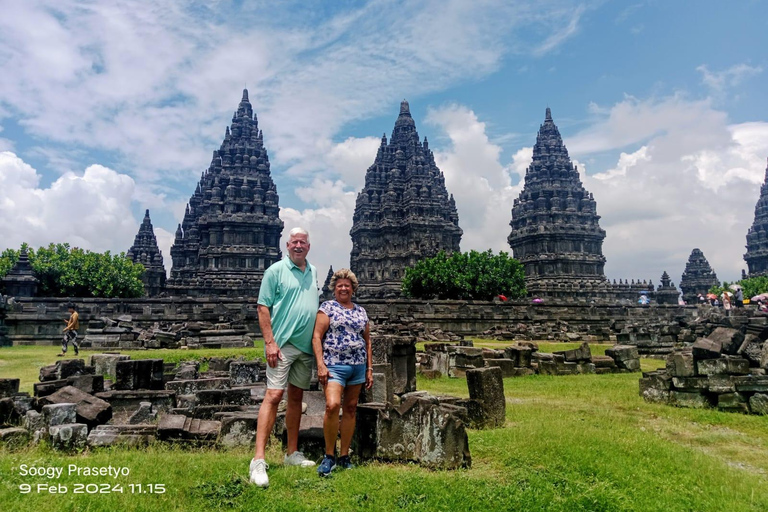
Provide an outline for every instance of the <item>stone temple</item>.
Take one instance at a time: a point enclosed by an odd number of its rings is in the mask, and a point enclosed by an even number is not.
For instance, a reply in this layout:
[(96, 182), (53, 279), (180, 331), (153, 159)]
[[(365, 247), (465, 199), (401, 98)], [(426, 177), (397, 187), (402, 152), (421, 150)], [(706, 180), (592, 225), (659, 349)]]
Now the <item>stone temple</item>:
[(351, 228), (352, 248), (349, 266), (361, 282), (356, 295), (360, 297), (393, 297), (399, 295), (405, 270), (423, 258), (432, 257), (442, 250), (448, 253), (458, 251), (463, 232), (458, 224), (458, 214), (453, 196), (448, 194), (443, 174), (437, 167), (426, 137), (421, 143), (407, 101), (403, 101), (390, 140), (384, 135), (374, 162), (366, 172), (364, 188), (358, 195)]
[(743, 255), (748, 267), (748, 277), (754, 277), (768, 275), (768, 168), (767, 166), (764, 182), (760, 190), (760, 196), (756, 204), (755, 209), (754, 221), (746, 236), (747, 242), (746, 248), (747, 252)]
[(686, 265), (680, 281), (680, 286), (683, 296), (683, 300), (688, 304), (696, 304), (698, 294), (706, 295), (711, 287), (719, 285), (720, 283), (714, 271), (711, 267), (703, 253), (700, 249), (694, 248)]
[(151, 297), (157, 296), (164, 292), (166, 283), (166, 271), (164, 266), (162, 253), (159, 249), (151, 221), (150, 217), (149, 210), (147, 209), (142, 223), (136, 236), (133, 244), (127, 253), (127, 257), (135, 263), (139, 263), (144, 266), (145, 272), (142, 278), (146, 296)]
[(527, 290), (534, 296), (550, 296), (560, 285), (574, 285), (579, 289), (585, 285), (600, 286), (608, 283), (604, 274), (605, 258), (602, 253), (602, 244), (606, 234), (600, 227), (594, 198), (582, 185), (578, 171), (572, 163), (557, 127), (552, 120), (551, 111), (547, 107), (544, 124), (541, 125), (533, 151), (533, 160), (526, 172), (524, 188), (513, 204), (511, 226), (512, 230), (508, 238), (514, 257), (520, 261), (525, 269)]
[(278, 195), (270, 174), (270, 166), (261, 131), (249, 100), (247, 88), (233, 117), (231, 127), (227, 127), (223, 143), (218, 151), (214, 151), (210, 167), (204, 172), (187, 206), (183, 221), (177, 229), (171, 252), (173, 263), (167, 290), (172, 295), (204, 296), (257, 296), (264, 270), (282, 257), (279, 246), (283, 223), (279, 218)]

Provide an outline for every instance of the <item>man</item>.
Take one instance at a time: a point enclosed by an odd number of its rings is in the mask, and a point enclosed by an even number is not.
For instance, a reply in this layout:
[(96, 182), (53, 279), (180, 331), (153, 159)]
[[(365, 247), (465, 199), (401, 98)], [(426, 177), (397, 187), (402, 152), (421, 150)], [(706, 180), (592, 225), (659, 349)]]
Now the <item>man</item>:
[(62, 352), (58, 356), (64, 356), (68, 349), (68, 345), (70, 341), (72, 342), (76, 357), (79, 353), (79, 348), (77, 340), (79, 325), (79, 315), (75, 309), (74, 304), (68, 304), (68, 311), (70, 314), (69, 320), (64, 320), (67, 324), (63, 331), (64, 333), (62, 343)]
[(258, 415), (255, 455), (250, 465), (250, 482), (262, 487), (268, 487), (267, 465), (264, 459), (266, 444), (275, 422), (278, 405), (287, 386), (287, 404), (285, 422), (287, 433), (287, 452), (283, 464), (306, 467), (315, 466), (314, 462), (307, 460), (298, 449), (298, 433), (301, 419), (303, 391), (309, 388), (314, 362), (311, 340), (319, 301), (316, 268), (306, 260), (310, 247), (308, 231), (297, 227), (290, 231), (287, 246), (287, 257), (266, 269), (260, 288), (257, 307), (259, 323), (265, 342), (265, 354), (267, 361), (267, 390)]

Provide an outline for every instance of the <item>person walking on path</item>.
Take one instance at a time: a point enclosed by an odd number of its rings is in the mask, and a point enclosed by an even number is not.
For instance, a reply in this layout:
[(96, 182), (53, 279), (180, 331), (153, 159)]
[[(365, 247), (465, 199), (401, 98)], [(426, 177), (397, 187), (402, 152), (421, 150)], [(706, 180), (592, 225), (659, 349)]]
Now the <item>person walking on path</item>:
[(74, 304), (69, 303), (67, 307), (70, 314), (69, 319), (63, 321), (67, 324), (63, 330), (62, 351), (58, 356), (64, 356), (68, 349), (68, 344), (71, 342), (74, 348), (75, 356), (79, 355), (78, 330), (80, 329), (79, 320), (79, 315), (75, 308)]
[(255, 453), (250, 465), (250, 482), (265, 488), (269, 485), (265, 452), (268, 438), (274, 426), (278, 406), (287, 387), (287, 405), (285, 419), (287, 434), (287, 453), (284, 458), (284, 465), (307, 467), (316, 465), (298, 450), (298, 435), (301, 418), (303, 391), (309, 388), (314, 362), (311, 341), (319, 298), (316, 268), (306, 260), (310, 247), (309, 232), (299, 227), (290, 230), (286, 257), (272, 265), (265, 271), (259, 292), (257, 307), (258, 318), (265, 345), (265, 355), (267, 362), (267, 391), (258, 413)]
[[(340, 269), (332, 275), (329, 287), (333, 291), (335, 299), (323, 303), (318, 311), (312, 341), (318, 368), (318, 380), (324, 387), (326, 398), (326, 407), (324, 421), (325, 455), (317, 470), (320, 477), (327, 476), (337, 467), (348, 469), (353, 467), (348, 455), (355, 426), (357, 404), (363, 383), (369, 390), (373, 382), (371, 342), (368, 316), (364, 308), (352, 302), (352, 296), (358, 286), (358, 280), (350, 269)], [(339, 459), (335, 457), (337, 438), (340, 434)], [(341, 409), (342, 413), (341, 423), (338, 416)]]

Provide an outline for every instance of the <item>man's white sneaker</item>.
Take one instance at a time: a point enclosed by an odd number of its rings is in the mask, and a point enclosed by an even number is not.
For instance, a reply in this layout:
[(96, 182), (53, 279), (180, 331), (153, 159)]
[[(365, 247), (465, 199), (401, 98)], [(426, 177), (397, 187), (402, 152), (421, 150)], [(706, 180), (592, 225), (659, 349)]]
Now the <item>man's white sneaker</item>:
[(258, 486), (265, 488), (269, 487), (269, 480), (266, 471), (269, 468), (264, 459), (252, 459), (250, 466), (250, 482)]
[(315, 466), (315, 462), (307, 459), (302, 452), (296, 451), (290, 455), (286, 455), (284, 459), (284, 465), (288, 466), (292, 466), (309, 467)]

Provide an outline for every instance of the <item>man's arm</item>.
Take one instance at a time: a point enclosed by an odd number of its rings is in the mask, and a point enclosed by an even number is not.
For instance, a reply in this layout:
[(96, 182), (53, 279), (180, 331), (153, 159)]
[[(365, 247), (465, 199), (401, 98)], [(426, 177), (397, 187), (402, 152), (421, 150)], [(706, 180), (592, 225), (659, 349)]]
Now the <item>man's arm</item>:
[(276, 367), (278, 359), (282, 360), (283, 358), (282, 354), (274, 338), (271, 323), (271, 315), (268, 307), (258, 303), (257, 310), (260, 328), (265, 341), (265, 351), (267, 363), (270, 367)]

